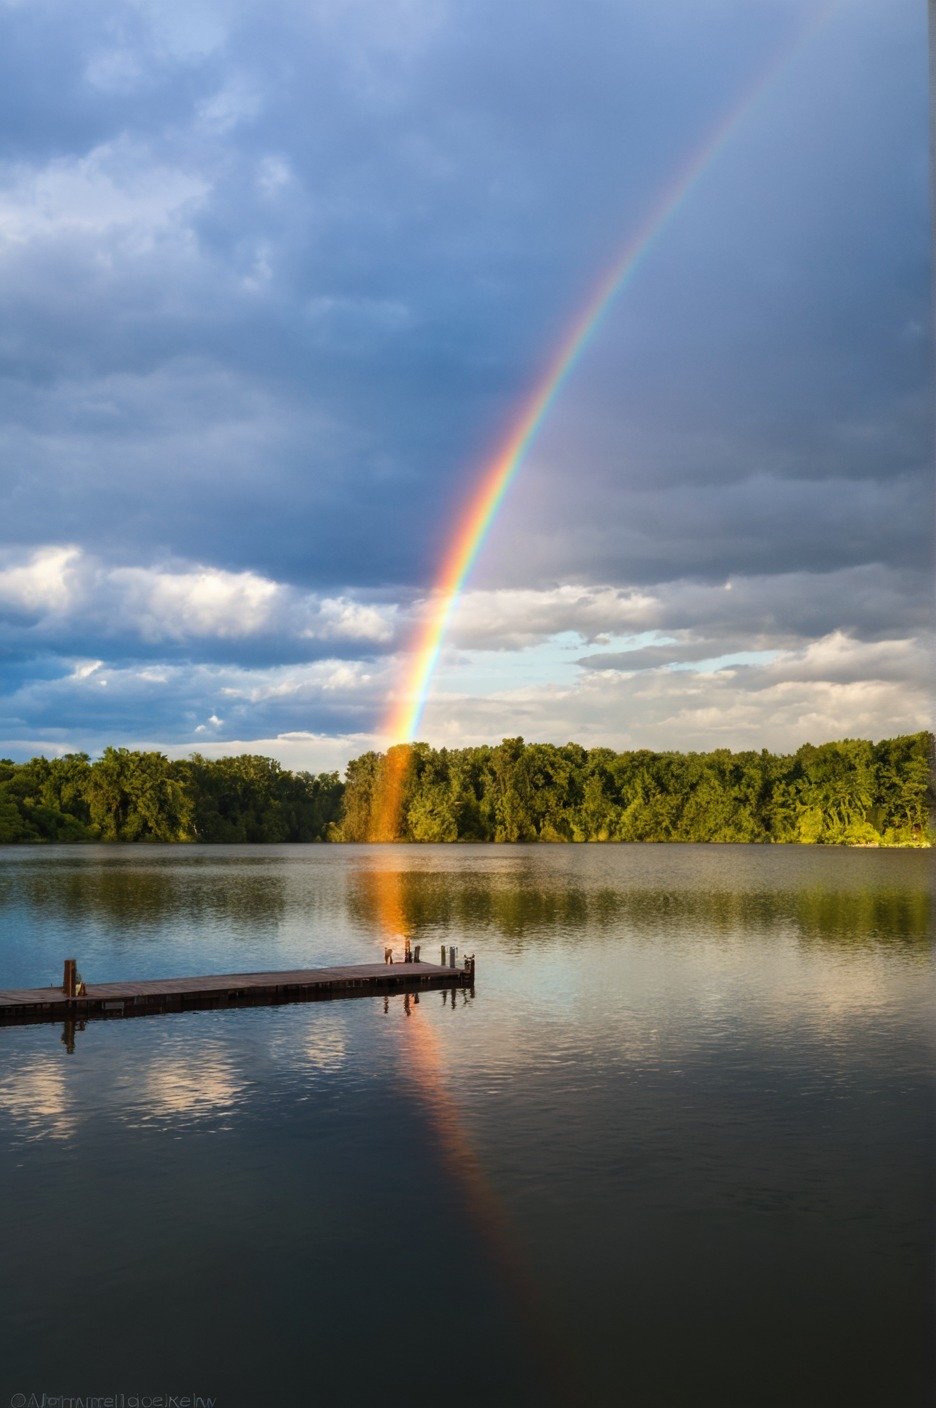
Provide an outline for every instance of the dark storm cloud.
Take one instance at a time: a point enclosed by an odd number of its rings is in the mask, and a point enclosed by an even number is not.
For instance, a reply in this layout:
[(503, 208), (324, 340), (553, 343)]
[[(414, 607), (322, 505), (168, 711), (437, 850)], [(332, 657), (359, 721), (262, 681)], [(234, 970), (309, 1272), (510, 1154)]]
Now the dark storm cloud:
[[(52, 729), (71, 717), (180, 737), (212, 708), (213, 671), (373, 661), (398, 647), (411, 599), (433, 580), (457, 509), (582, 301), (681, 165), (819, 5), (809, 0), (712, 0), (452, 5), (436, 0), (107, 3), (43, 0), (5, 9), (0, 57), (0, 534), (22, 554), (75, 547), (91, 574), (54, 601), (5, 598), (0, 649), (26, 673), (11, 683), (19, 723)], [(918, 630), (927, 608), (932, 516), (925, 20), (909, 0), (884, 7), (852, 0), (795, 56), (672, 220), (598, 331), (527, 457), (476, 575), (480, 584), (548, 588), (558, 580), (660, 590), (660, 623), (691, 652), (753, 632), (764, 647), (842, 629), (863, 641)], [(240, 728), (370, 728), (383, 708), (374, 680), (345, 689), (308, 676), (301, 692), (242, 696)], [(383, 606), (386, 630), (315, 633), (322, 601)], [(255, 629), (234, 629), (246, 573), (270, 586), (269, 613)], [(176, 579), (210, 573), (227, 607), (212, 617)], [(74, 661), (101, 659), (120, 686), (70, 683)], [(114, 572), (150, 573), (127, 605)], [(732, 619), (715, 592), (730, 577), (736, 584)], [(164, 661), (169, 672), (160, 686), (140, 674)]]
[[(48, 33), (56, 85), (41, 125), (21, 93), (25, 141), (11, 140), (8, 182), (23, 231), (7, 251), (4, 359), (12, 385), (5, 456), (15, 485), (7, 520), (18, 541), (75, 537), (109, 553), (153, 549), (279, 571), (311, 583), (425, 581), (461, 492), (578, 300), (685, 154), (812, 7), (787, 3), (764, 7), (759, 22), (733, 4), (657, 18), (648, 6), (545, 7), (532, 16), (488, 5), (467, 8), (335, 6), (203, 9), (95, 6), (80, 16), (53, 5), (7, 18), (34, 90), (47, 70), (28, 66), (40, 33)], [(865, 223), (863, 206), (824, 200), (816, 216), (770, 238), (749, 211), (769, 205), (761, 223), (777, 224), (770, 193), (787, 181), (785, 215), (815, 205), (827, 174), (819, 149), (798, 154), (799, 173), (758, 171), (759, 148), (720, 202), (694, 201), (661, 257), (668, 276), (628, 304), (619, 325), (646, 362), (639, 391), (699, 432), (691, 412), (704, 396), (710, 421), (726, 408), (710, 391), (721, 376), (746, 397), (745, 365), (776, 383), (777, 338), (799, 365), (803, 307), (810, 306), (810, 346), (841, 345), (840, 319), (860, 302), (875, 305), (849, 339), (849, 361), (883, 295), (875, 273), (912, 196), (893, 178), (860, 258), (842, 259), (837, 240)], [(781, 383), (767, 409), (795, 442), (802, 420), (842, 374), (841, 358), (819, 378), (806, 366), (792, 407)], [(599, 345), (589, 368), (616, 459), (628, 419)], [(728, 335), (737, 320), (773, 321), (785, 309), (770, 344), (739, 360)], [(709, 462), (675, 469), (705, 485), (732, 469), (739, 445), (729, 444)], [(881, 124), (882, 105), (844, 151), (853, 166)], [(649, 429), (647, 476), (664, 485), (672, 474)], [(905, 98), (885, 123), (896, 141), (914, 116)], [(922, 280), (910, 270), (903, 301), (919, 313)], [(871, 156), (882, 167), (894, 148), (876, 135)], [(590, 471), (601, 498), (601, 456)]]
[[(737, 484), (672, 486), (652, 489), (619, 483), (602, 494), (602, 505), (613, 530), (580, 510), (570, 482), (547, 504), (528, 491), (508, 508), (498, 529), (494, 550), (524, 534), (526, 549), (522, 562), (505, 552), (499, 564), (500, 579), (513, 584), (554, 581), (556, 576), (602, 582), (618, 580), (654, 584), (684, 575), (716, 583), (736, 575), (833, 572), (882, 562), (896, 570), (912, 569), (917, 590), (925, 584), (932, 551), (932, 490), (920, 468), (919, 473), (858, 479), (803, 479), (752, 472)], [(926, 595), (901, 603), (901, 610), (918, 610)], [(844, 599), (833, 607), (851, 613), (854, 603)]]

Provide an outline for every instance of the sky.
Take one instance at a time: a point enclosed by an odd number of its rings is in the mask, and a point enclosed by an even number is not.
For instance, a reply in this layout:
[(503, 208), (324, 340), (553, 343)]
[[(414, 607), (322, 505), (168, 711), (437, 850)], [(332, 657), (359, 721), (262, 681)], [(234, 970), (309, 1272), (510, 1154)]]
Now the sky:
[(418, 736), (452, 748), (512, 737), (628, 749), (795, 748), (840, 737), (883, 738), (931, 726), (933, 514), (932, 326), (926, 5), (912, 0), (480, 0), (0, 0), (0, 755), (18, 759), (115, 746), (158, 748), (172, 756), (262, 752), (293, 768), (328, 770), (387, 742), (386, 720), (412, 669), (412, 647), (469, 497), (588, 299), (682, 170), (766, 74), (773, 73), (649, 246), (557, 394), (524, 456), (460, 597), (432, 681)]

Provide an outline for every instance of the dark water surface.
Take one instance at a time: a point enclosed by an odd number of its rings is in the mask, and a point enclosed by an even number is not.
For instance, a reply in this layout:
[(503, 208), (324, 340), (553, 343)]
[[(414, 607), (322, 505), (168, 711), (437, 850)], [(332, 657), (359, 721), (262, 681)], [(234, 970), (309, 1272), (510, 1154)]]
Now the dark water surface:
[(432, 958), (443, 941), (477, 955), (476, 993), (348, 1001), (88, 1023), (68, 1053), (60, 1025), (0, 1029), (0, 1206), (3, 1212), (0, 1408), (22, 1395), (206, 1395), (223, 1408), (603, 1404), (646, 1408), (912, 1408), (931, 1403), (934, 1173), (932, 901), (929, 853), (730, 846), (0, 848), (0, 988), (57, 982), (65, 956), (75, 955), (87, 981), (379, 961), (387, 932), (409, 933)]

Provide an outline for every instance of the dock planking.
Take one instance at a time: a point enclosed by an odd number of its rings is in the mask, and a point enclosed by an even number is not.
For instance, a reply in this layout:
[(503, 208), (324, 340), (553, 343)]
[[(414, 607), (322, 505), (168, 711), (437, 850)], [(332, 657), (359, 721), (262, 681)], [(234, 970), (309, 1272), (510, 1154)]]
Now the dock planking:
[(61, 986), (31, 989), (0, 990), (0, 1026), (46, 1021), (138, 1016), (184, 1010), (297, 1002), (474, 986), (474, 961), (470, 958), (462, 968), (419, 962), (385, 963), (267, 972), (241, 973), (86, 984), (82, 996), (69, 996)]

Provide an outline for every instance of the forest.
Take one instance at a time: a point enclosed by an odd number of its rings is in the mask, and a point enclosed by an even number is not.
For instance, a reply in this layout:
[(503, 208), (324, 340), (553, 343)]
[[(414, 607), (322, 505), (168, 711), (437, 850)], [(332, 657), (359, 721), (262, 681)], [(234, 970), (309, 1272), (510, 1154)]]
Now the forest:
[[(936, 818), (932, 733), (923, 732), (875, 742), (851, 739), (803, 746), (791, 755), (721, 749), (706, 753), (626, 751), (505, 739), (499, 744), (446, 750), (415, 742), (352, 759), (345, 774), (290, 772), (273, 759), (249, 754), (212, 760), (196, 755), (173, 761), (158, 752), (108, 747), (96, 761), (83, 752), (19, 763), (0, 759), (0, 844), (55, 842), (353, 842), (384, 840), (415, 842), (733, 842), (892, 846), (931, 846)], [(388, 814), (387, 791), (395, 796)]]

